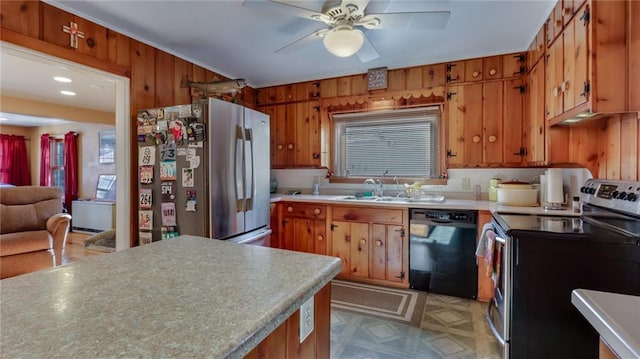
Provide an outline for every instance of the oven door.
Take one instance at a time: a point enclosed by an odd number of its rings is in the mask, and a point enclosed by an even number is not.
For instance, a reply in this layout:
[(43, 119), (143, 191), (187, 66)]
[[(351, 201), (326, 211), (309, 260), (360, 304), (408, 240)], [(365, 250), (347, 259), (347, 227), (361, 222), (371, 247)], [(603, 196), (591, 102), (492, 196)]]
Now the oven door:
[(500, 230), (496, 230), (497, 235), (495, 239), (495, 245), (493, 253), (493, 267), (492, 280), (494, 284), (494, 297), (489, 303), (487, 308), (486, 317), (491, 330), (494, 335), (503, 348), (503, 358), (509, 358), (510, 330), (511, 296), (511, 255), (510, 255), (512, 243), (511, 238), (505, 235)]

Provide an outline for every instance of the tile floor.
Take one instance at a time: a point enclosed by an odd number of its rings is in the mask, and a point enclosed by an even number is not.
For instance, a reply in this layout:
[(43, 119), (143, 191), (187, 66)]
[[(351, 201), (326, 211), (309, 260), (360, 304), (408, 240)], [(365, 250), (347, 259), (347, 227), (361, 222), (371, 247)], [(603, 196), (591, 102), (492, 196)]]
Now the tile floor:
[(493, 359), (500, 358), (498, 343), (492, 335), (484, 318), (486, 304), (466, 299), (434, 294), (429, 294), (425, 307), (420, 328), (344, 311), (332, 308), (331, 321), (331, 359), (359, 359), (414, 358), (437, 359), (441, 358), (470, 359), (480, 358)]

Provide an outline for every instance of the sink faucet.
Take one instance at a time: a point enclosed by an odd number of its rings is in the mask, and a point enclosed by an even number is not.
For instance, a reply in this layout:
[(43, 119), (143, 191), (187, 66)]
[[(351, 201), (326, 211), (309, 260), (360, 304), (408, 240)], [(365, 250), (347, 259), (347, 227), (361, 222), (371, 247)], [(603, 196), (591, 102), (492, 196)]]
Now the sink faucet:
[(377, 196), (382, 197), (383, 195), (384, 190), (384, 186), (381, 180), (377, 178), (369, 178), (364, 181), (365, 184), (371, 184), (371, 191), (373, 195), (373, 196)]

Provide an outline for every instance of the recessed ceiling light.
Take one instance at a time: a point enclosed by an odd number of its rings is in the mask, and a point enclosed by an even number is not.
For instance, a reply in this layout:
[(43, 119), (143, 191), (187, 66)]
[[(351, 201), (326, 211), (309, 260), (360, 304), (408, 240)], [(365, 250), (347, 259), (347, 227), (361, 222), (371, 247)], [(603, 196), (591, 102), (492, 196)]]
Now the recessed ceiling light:
[(64, 83), (68, 83), (72, 82), (72, 80), (66, 77), (59, 76), (55, 76), (53, 79), (56, 81)]
[(74, 96), (77, 94), (75, 93), (76, 92), (63, 90), (59, 92), (62, 94), (68, 96)]

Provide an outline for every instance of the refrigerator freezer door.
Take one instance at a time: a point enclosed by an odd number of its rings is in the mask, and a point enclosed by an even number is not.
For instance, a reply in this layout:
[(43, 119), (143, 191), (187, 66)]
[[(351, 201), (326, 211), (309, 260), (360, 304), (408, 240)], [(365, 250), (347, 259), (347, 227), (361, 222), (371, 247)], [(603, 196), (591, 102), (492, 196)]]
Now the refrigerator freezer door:
[(209, 193), (210, 237), (220, 239), (230, 237), (245, 232), (244, 193), (244, 183), (242, 163), (244, 157), (243, 134), (243, 107), (235, 104), (214, 99), (209, 99), (208, 120), (209, 164)]
[(247, 203), (245, 215), (245, 227), (246, 231), (250, 231), (256, 228), (265, 227), (269, 224), (270, 218), (270, 172), (269, 131), (269, 117), (262, 113), (251, 109), (245, 108), (245, 112), (244, 121), (246, 130), (245, 133), (245, 173), (246, 179), (245, 184)]

